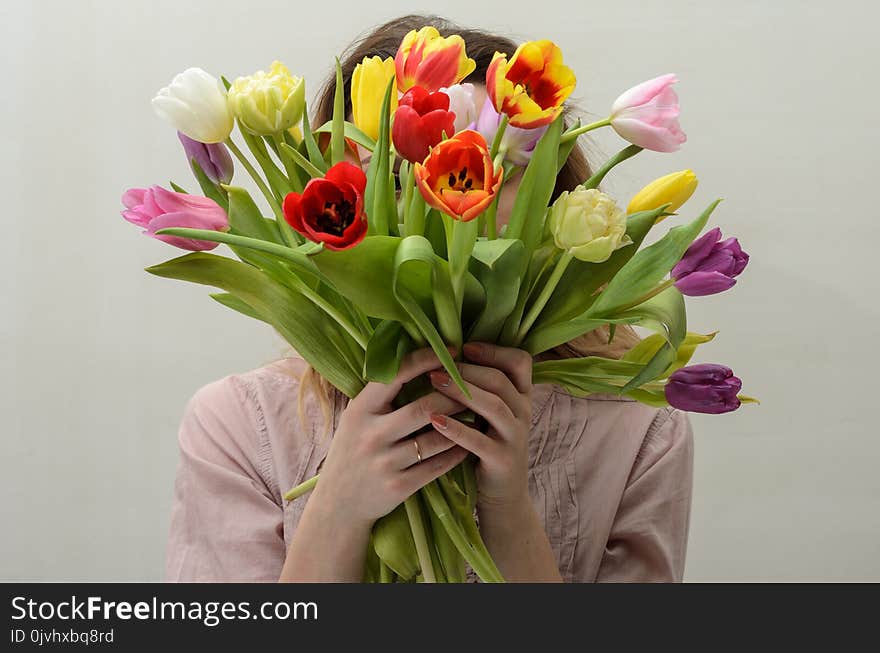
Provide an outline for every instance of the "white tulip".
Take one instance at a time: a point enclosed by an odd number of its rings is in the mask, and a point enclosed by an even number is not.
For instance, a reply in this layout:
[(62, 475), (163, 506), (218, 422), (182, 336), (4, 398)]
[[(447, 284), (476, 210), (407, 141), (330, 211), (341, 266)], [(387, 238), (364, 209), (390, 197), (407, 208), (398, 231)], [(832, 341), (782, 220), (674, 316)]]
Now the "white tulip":
[(229, 136), (233, 127), (233, 116), (228, 104), (225, 90), (220, 81), (200, 68), (189, 68), (174, 77), (170, 85), (161, 89), (152, 100), (152, 105), (157, 115), (166, 120), (177, 130), (194, 140), (204, 143), (217, 143), (225, 141)]
[(442, 88), (439, 90), (448, 95), (450, 99), (449, 110), (455, 113), (454, 128), (456, 133), (468, 128), (469, 125), (477, 120), (477, 112), (474, 95), (474, 86), (470, 83), (464, 83)]

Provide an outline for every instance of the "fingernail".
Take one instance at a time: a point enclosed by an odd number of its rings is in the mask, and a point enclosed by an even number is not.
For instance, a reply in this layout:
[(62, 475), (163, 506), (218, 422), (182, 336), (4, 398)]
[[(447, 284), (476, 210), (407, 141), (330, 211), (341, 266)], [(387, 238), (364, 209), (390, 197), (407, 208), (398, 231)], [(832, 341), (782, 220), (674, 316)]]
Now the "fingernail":
[(482, 348), (479, 344), (475, 343), (467, 343), (463, 345), (463, 350), (466, 355), (470, 358), (479, 358), (482, 352)]
[(445, 430), (447, 426), (447, 419), (445, 415), (431, 414), (431, 420), (433, 425), (439, 429)]
[(445, 387), (449, 385), (450, 379), (447, 373), (440, 371), (432, 370), (429, 375), (433, 384), (437, 385), (441, 387)]

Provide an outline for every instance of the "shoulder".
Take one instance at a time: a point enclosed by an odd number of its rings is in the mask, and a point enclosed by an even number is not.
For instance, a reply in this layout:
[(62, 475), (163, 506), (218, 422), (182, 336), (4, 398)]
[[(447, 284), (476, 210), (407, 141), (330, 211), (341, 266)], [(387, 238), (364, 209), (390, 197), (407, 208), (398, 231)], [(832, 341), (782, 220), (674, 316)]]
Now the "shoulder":
[(669, 406), (659, 407), (650, 406), (628, 397), (601, 393), (580, 397), (572, 395), (562, 386), (557, 384), (537, 384), (533, 391), (533, 421), (552, 425), (562, 419), (573, 423), (587, 437), (584, 443), (590, 448), (606, 448), (619, 456), (625, 449), (634, 464), (663, 455), (675, 449), (682, 449), (688, 452), (692, 447), (693, 432), (688, 413)]
[(305, 361), (298, 357), (287, 357), (239, 372), (231, 373), (198, 387), (186, 404), (180, 430), (181, 446), (218, 449), (226, 452), (235, 451), (257, 459), (263, 450), (270, 447), (275, 433), (281, 431), (295, 437), (309, 431), (315, 411), (307, 398), (303, 403), (306, 412), (305, 427), (297, 423), (300, 379), (307, 366)]

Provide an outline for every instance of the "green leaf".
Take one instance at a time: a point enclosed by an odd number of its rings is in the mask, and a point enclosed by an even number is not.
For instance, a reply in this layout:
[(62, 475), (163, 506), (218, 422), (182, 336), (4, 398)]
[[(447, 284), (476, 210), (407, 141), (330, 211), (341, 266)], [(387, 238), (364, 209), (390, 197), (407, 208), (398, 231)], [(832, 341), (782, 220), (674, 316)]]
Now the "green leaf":
[(178, 193), (189, 194), (186, 190), (174, 182), (170, 181), (170, 185), (173, 190)]
[(396, 199), (393, 192), (389, 195), (390, 161), (390, 113), (391, 93), (396, 91), (395, 79), (389, 80), (383, 100), (380, 114), (379, 137), (366, 174), (367, 180), (364, 205), (367, 209), (368, 227), (368, 234), (387, 235), (391, 224), (397, 222), (397, 212)]
[[(557, 156), (557, 176), (564, 166), (571, 152), (579, 140), (577, 138), (573, 138), (559, 144)], [(581, 120), (578, 118), (575, 123), (570, 129), (576, 129), (581, 126)]]
[(366, 381), (375, 381), (387, 384), (392, 383), (398, 372), (403, 357), (414, 348), (414, 343), (399, 322), (392, 320), (383, 320), (376, 328), (369, 341), (365, 356), (364, 371), (364, 377)]
[(687, 330), (685, 305), (683, 296), (675, 287), (671, 287), (651, 299), (618, 315), (623, 318), (638, 317), (640, 326), (651, 329), (660, 334), (666, 341), (644, 366), (643, 370), (624, 386), (621, 393), (637, 388), (646, 383), (660, 377), (669, 366), (676, 360), (678, 348), (684, 341)]
[(227, 212), (229, 209), (229, 202), (227, 197), (225, 197), (218, 185), (209, 179), (194, 156), (190, 161), (191, 168), (205, 196), (215, 202)]
[[(684, 339), (678, 348), (676, 360), (662, 373), (661, 378), (667, 377), (675, 371), (688, 364), (699, 345), (704, 344), (713, 340), (717, 332), (704, 335), (687, 331)], [(666, 336), (656, 333), (643, 339), (623, 356), (623, 360), (645, 364), (658, 352), (667, 341)]]
[[(344, 124), (344, 134), (346, 138), (355, 142), (371, 152), (375, 150), (376, 146), (376, 142), (351, 122), (346, 121)], [(314, 131), (320, 133), (330, 132), (332, 128), (332, 121), (328, 121)]]
[(629, 145), (608, 160), (588, 179), (581, 186), (587, 189), (593, 189), (597, 188), (607, 174), (617, 165), (641, 152), (643, 148), (636, 145)]
[(638, 252), (629, 260), (611, 280), (590, 309), (590, 313), (594, 316), (613, 314), (617, 308), (628, 304), (649, 292), (668, 274), (671, 269), (682, 257), (689, 246), (705, 226), (711, 213), (721, 200), (716, 200), (697, 218), (689, 224), (674, 227), (660, 240)]
[(405, 579), (413, 579), (420, 570), (420, 566), (414, 540), (404, 504), (400, 504), (388, 514), (378, 519), (374, 524), (372, 532), (373, 547), (380, 560), (397, 574)]
[(273, 229), (268, 223), (273, 222), (264, 218), (248, 191), (241, 187), (235, 186), (224, 186), (229, 196), (229, 214), (231, 233), (238, 235), (274, 242), (280, 245), (284, 245), (277, 228)]
[[(322, 278), (312, 259), (304, 253), (299, 248), (295, 249), (276, 243), (230, 233), (207, 230), (184, 228), (167, 228), (158, 230), (156, 234), (166, 234), (226, 244), (242, 248), (247, 248), (270, 254), (290, 264), (297, 274), (303, 274), (307, 279)], [(304, 248), (312, 244), (307, 243), (300, 247)]]
[(298, 166), (311, 178), (319, 178), (323, 177), (325, 170), (314, 164), (297, 150), (286, 143), (282, 143), (280, 147), (283, 152), (292, 159), (294, 163)]
[(312, 165), (319, 169), (321, 174), (317, 175), (319, 177), (323, 176), (327, 169), (326, 163), (314, 136), (309, 120), (307, 108), (304, 108), (303, 117), (301, 127), (303, 138), (308, 155), (308, 159)]
[(336, 59), (336, 71), (334, 100), (332, 120), (331, 139), (330, 149), (331, 151), (331, 164), (335, 164), (343, 161), (345, 152), (344, 130), (345, 110), (344, 89), (343, 76), (340, 62), (338, 56)]
[(231, 293), (214, 293), (209, 295), (213, 299), (219, 303), (244, 315), (261, 321), (266, 322), (266, 320), (249, 305)]
[(544, 215), (555, 185), (559, 142), (562, 131), (563, 122), (561, 114), (550, 125), (537, 144), (521, 181), (505, 232), (504, 238), (520, 238), (529, 252), (535, 249), (540, 241), (544, 223)]
[(485, 306), (468, 332), (467, 340), (495, 342), (508, 316), (516, 305), (520, 287), (520, 276), (526, 251), (522, 241), (509, 239), (497, 239), (493, 240), (479, 240), (475, 243), (469, 265), (469, 269), (482, 285), (486, 296)]
[(363, 359), (351, 360), (339, 349), (327, 346), (329, 333), (336, 340), (350, 337), (316, 305), (303, 295), (292, 291), (255, 268), (226, 257), (200, 252), (196, 252), (146, 268), (146, 271), (161, 277), (172, 278), (221, 288), (249, 306), (277, 330), (293, 348), (323, 376), (348, 396), (355, 397), (365, 383), (358, 372), (363, 366)]
[[(414, 325), (432, 348), (449, 375), (466, 397), (472, 398), (455, 363), (434, 323), (447, 324), (454, 322), (453, 327), (458, 329), (458, 343), (460, 343), (460, 321), (455, 305), (447, 301), (440, 305), (440, 312), (435, 307), (435, 284), (444, 277), (444, 269), (440, 265), (447, 264), (436, 256), (427, 240), (423, 236), (414, 235), (401, 239), (394, 258), (394, 271), (391, 284), (394, 297), (407, 314), (410, 323)], [(441, 286), (440, 292), (451, 292), (451, 284), (445, 288)], [(454, 312), (449, 316), (442, 308), (450, 309)], [(446, 266), (445, 275), (448, 279), (449, 272)]]

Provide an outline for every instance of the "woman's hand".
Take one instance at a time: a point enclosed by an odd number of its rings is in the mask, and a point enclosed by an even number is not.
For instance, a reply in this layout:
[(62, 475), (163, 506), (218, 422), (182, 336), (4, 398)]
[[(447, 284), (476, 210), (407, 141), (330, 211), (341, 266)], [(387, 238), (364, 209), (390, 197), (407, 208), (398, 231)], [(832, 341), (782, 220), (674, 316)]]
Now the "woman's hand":
[(376, 519), (388, 513), (420, 488), (453, 468), (465, 458), (468, 452), (434, 430), (410, 436), (430, 422), (430, 415), (460, 412), (466, 408), (452, 398), (435, 391), (396, 410), (392, 410), (392, 401), (400, 391), (404, 383), (442, 365), (432, 350), (427, 348), (412, 352), (404, 358), (397, 376), (391, 384), (371, 382), (347, 405), (341, 415), (316, 486), (309, 497), (289, 548), (279, 580), (305, 582), (359, 582), (363, 576), (366, 552), (372, 526)]
[(531, 501), (528, 492), (528, 445), (531, 423), (532, 393), (532, 357), (527, 351), (484, 343), (468, 343), (462, 349), (466, 357), (478, 364), (460, 363), (459, 368), (473, 399), (468, 399), (449, 379), (445, 372), (431, 372), (430, 376), (435, 387), (449, 397), (458, 401), (486, 419), (490, 426), (486, 435), (452, 418), (438, 415), (431, 418), (434, 428), (451, 440), (476, 455), (480, 460), (476, 467), (480, 529), (486, 545), (507, 582), (562, 582), (558, 566), (542, 522)]
[(463, 348), (464, 356), (478, 364), (458, 363), (459, 368), (473, 399), (467, 399), (458, 387), (452, 383), (445, 371), (432, 371), (429, 375), (434, 385), (440, 392), (464, 405), (487, 420), (490, 428), (486, 434), (444, 415), (432, 415), (432, 423), (435, 429), (463, 448), (475, 454), (479, 460), (476, 470), (479, 491), (478, 502), (482, 515), (483, 509), (505, 509), (529, 504), (527, 477), (528, 467), (528, 439), (530, 428), (532, 404), (532, 356), (524, 350), (483, 343), (467, 343)]
[(430, 415), (460, 412), (466, 408), (458, 401), (439, 392), (432, 392), (394, 411), (391, 403), (406, 382), (443, 365), (431, 348), (424, 348), (410, 353), (404, 359), (395, 380), (389, 384), (371, 382), (343, 409), (314, 492), (333, 505), (343, 518), (354, 523), (370, 523), (388, 513), (420, 488), (453, 468), (466, 457), (467, 451), (433, 429), (411, 437), (409, 436), (430, 422)]

